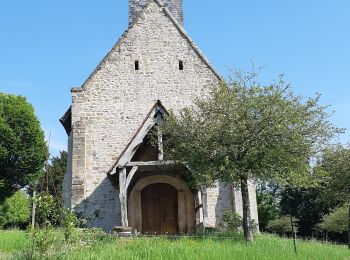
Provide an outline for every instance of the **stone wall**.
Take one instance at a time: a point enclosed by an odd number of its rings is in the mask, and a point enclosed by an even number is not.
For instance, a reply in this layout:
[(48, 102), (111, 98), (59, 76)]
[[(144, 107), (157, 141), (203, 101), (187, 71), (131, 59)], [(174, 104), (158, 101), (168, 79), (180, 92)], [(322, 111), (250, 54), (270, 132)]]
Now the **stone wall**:
[(234, 195), (232, 191), (232, 185), (225, 183), (221, 182), (217, 182), (215, 187), (207, 189), (207, 202), (208, 216), (207, 223), (204, 224), (209, 227), (216, 227), (220, 226), (222, 219), (223, 213), (228, 210), (234, 210), (233, 205)]
[(72, 140), (73, 142), (72, 134), (70, 134), (68, 138), (68, 150), (67, 167), (67, 171), (64, 177), (64, 179), (62, 185), (62, 199), (63, 207), (71, 209), (70, 208), (72, 207), (71, 202), (72, 193), (71, 195), (72, 183), (72, 144), (73, 146)]

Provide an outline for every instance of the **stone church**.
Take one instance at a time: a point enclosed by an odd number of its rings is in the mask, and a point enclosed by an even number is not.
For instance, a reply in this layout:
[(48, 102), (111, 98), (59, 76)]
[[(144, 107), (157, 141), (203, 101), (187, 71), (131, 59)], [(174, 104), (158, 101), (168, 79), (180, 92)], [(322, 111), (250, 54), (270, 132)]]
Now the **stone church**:
[[(68, 167), (63, 186), (63, 202), (65, 207), (73, 209), (89, 219), (89, 225), (93, 227), (101, 227), (110, 232), (115, 226), (131, 227), (138, 232), (152, 234), (184, 234), (194, 232), (198, 226), (216, 227), (220, 225), (223, 213), (227, 210), (233, 210), (242, 215), (242, 202), (240, 189), (230, 184), (218, 182), (216, 186), (198, 191), (189, 189), (183, 180), (190, 171), (184, 166), (175, 165), (163, 159), (162, 135), (158, 136), (158, 147), (150, 144), (149, 133), (169, 110), (177, 111), (192, 104), (195, 97), (204, 95), (210, 87), (219, 83), (222, 79), (220, 75), (211, 65), (191, 39), (184, 29), (182, 0), (129, 0), (129, 27), (119, 40), (91, 74), (81, 87), (71, 89), (72, 105), (60, 120), (68, 135)], [(255, 187), (249, 184), (252, 218), (258, 223)]]

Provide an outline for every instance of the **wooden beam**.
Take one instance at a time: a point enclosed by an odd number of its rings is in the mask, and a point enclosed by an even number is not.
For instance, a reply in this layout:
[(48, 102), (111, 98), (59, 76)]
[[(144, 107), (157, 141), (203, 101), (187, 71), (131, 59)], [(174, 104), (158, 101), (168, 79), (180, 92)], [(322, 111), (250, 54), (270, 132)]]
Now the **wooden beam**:
[(158, 128), (158, 159), (159, 161), (163, 161), (164, 160), (164, 156), (163, 141), (163, 136), (162, 132), (159, 128), (159, 125)]
[(125, 166), (125, 164), (131, 160), (137, 150), (137, 148), (143, 141), (143, 140), (145, 137), (149, 132), (154, 125), (155, 123), (153, 118), (149, 117), (145, 122), (143, 126), (139, 129), (139, 131), (132, 141), (131, 142), (121, 158), (120, 159), (118, 164), (124, 166)]
[(126, 188), (125, 186), (126, 190), (127, 190), (133, 178), (139, 167), (140, 166), (134, 166), (131, 170), (126, 180)]
[(175, 165), (177, 164), (173, 161), (147, 161), (143, 162), (141, 161), (137, 161), (135, 162), (129, 162), (125, 165), (126, 167), (143, 166), (158, 166), (171, 165)]
[(128, 227), (127, 205), (127, 198), (126, 179), (126, 169), (125, 167), (119, 170), (119, 196), (121, 208), (121, 218), (122, 226), (124, 227)]
[(162, 132), (160, 128), (160, 124), (161, 125), (163, 121), (162, 116), (162, 112), (161, 112), (159, 107), (157, 107), (157, 111), (156, 118), (157, 126), (158, 148), (158, 160), (160, 161), (164, 160), (163, 142), (163, 137)]

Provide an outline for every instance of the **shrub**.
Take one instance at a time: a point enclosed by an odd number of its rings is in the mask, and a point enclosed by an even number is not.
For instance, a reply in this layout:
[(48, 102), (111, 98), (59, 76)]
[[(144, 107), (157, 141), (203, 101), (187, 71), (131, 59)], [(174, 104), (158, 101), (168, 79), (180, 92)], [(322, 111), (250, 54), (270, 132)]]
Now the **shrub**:
[(62, 211), (57, 205), (54, 198), (51, 194), (43, 192), (37, 195), (35, 200), (37, 209), (36, 212), (36, 223), (40, 226), (45, 226), (49, 225), (56, 226), (60, 225), (62, 221)]
[(24, 256), (22, 256), (22, 258), (27, 259), (48, 259), (49, 250), (52, 248), (57, 239), (57, 238), (51, 227), (52, 226), (46, 226), (46, 227), (42, 229), (38, 227), (36, 227), (33, 229), (28, 229), (26, 235), (27, 237), (31, 242), (30, 246), (26, 248), (23, 252)]
[(63, 222), (65, 241), (67, 242), (74, 241), (76, 238), (76, 230), (75, 228), (78, 224), (78, 219), (74, 212), (68, 209), (66, 210), (64, 210), (64, 217)]
[[(267, 226), (267, 230), (271, 233), (277, 234), (282, 236), (287, 235), (289, 236), (293, 234), (292, 229), (290, 216), (286, 215), (287, 216), (283, 216), (275, 220), (270, 221)], [(293, 223), (294, 231), (296, 232), (298, 231), (297, 226), (297, 219), (293, 219)]]
[(30, 204), (29, 200), (26, 196), (22, 191), (18, 191), (13, 195), (6, 199), (2, 205), (0, 205), (0, 227), (6, 228), (13, 227), (18, 227), (23, 228), (27, 226), (29, 221), (31, 212), (30, 211)]
[(225, 211), (222, 218), (222, 226), (223, 226), (229, 230), (233, 231), (237, 231), (239, 227), (241, 227), (243, 223), (242, 221), (242, 217), (240, 215), (233, 211), (229, 210), (230, 211)]
[(348, 228), (348, 205), (344, 205), (344, 206), (336, 208), (336, 209), (323, 217), (323, 221), (317, 226), (322, 230), (333, 233), (339, 233), (341, 234), (347, 232)]

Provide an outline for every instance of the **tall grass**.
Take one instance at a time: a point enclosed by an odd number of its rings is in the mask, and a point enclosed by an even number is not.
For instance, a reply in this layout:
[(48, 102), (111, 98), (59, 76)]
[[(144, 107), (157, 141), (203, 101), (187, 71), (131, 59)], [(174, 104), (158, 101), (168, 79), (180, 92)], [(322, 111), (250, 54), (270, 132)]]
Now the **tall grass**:
[(109, 238), (98, 242), (88, 248), (70, 252), (59, 258), (61, 259), (160, 259), (266, 259), (270, 260), (301, 259), (350, 259), (350, 252), (346, 247), (319, 243), (310, 241), (308, 242), (298, 241), (299, 253), (295, 255), (292, 242), (291, 240), (278, 238), (271, 235), (259, 235), (254, 243), (248, 244), (240, 239), (240, 241), (227, 239), (201, 238), (201, 239), (186, 238), (175, 240), (163, 238), (118, 239)]
[[(320, 260), (325, 259), (350, 259), (350, 251), (344, 246), (330, 244), (326, 244), (314, 241), (297, 241), (298, 253), (296, 256), (293, 247), (293, 241), (288, 239), (284, 239), (271, 235), (262, 234), (257, 236), (256, 240), (252, 244), (247, 244), (240, 235), (231, 234), (221, 237), (216, 235), (197, 237), (180, 237), (176, 239), (163, 237), (157, 238), (142, 238), (123, 239), (114, 237), (102, 236), (97, 236), (93, 234), (84, 233), (81, 239), (74, 244), (65, 244), (62, 236), (58, 234), (58, 238), (50, 254), (49, 259), (77, 260), (94, 259), (150, 259), (154, 260), (161, 259), (228, 259), (267, 259), (265, 260), (310, 259)], [(12, 231), (4, 232), (0, 231), (0, 259), (7, 258), (13, 256), (22, 260), (25, 255), (19, 253), (25, 248), (31, 245), (22, 231)], [(61, 231), (55, 231), (61, 233)]]
[(0, 231), (0, 252), (3, 253), (12, 253), (21, 250), (25, 248), (29, 245), (29, 241), (28, 241), (24, 232), (19, 230), (11, 230), (7, 231)]

